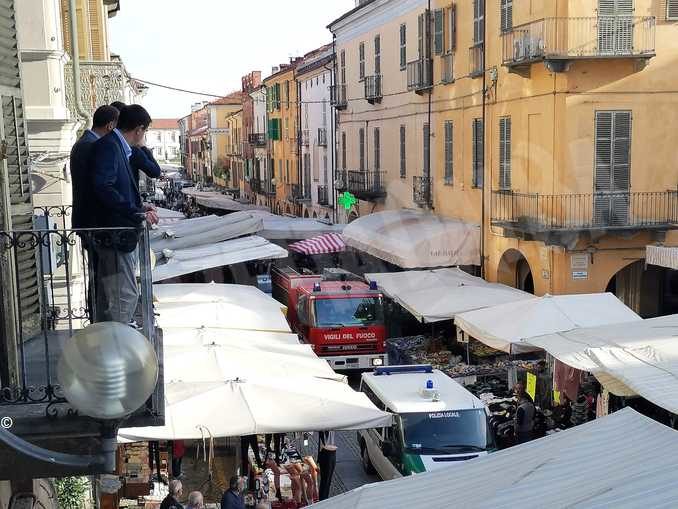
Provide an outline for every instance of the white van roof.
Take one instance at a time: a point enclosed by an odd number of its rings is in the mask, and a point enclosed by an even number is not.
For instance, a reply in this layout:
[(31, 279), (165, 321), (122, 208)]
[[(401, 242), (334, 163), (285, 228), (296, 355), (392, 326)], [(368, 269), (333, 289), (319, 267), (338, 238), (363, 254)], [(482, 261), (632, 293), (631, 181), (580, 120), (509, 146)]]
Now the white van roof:
[[(400, 413), (430, 412), (434, 411), (475, 409), (484, 408), (484, 403), (461, 385), (441, 371), (426, 365), (416, 366), (391, 366), (377, 369), (373, 372), (363, 373), (362, 380), (388, 408), (391, 412)], [(434, 390), (438, 392), (438, 401), (433, 401), (431, 397), (426, 397), (421, 393), (429, 380), (433, 381)]]

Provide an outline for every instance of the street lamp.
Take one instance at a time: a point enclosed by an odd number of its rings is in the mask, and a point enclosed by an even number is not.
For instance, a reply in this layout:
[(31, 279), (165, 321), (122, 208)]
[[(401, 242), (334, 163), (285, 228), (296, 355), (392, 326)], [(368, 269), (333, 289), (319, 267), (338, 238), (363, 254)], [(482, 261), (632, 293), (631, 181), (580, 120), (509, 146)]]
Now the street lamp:
[(102, 468), (109, 473), (116, 470), (117, 430), (120, 423), (144, 404), (153, 392), (157, 383), (159, 369), (157, 356), (150, 342), (135, 329), (117, 322), (101, 322), (89, 326), (75, 333), (64, 348), (57, 368), (58, 378), (67, 401), (80, 413), (100, 421), (102, 426), (102, 453), (95, 455), (77, 455), (54, 452), (37, 446), (18, 437), (4, 428), (0, 428), (0, 440), (16, 450), (35, 459), (49, 463), (84, 469)]

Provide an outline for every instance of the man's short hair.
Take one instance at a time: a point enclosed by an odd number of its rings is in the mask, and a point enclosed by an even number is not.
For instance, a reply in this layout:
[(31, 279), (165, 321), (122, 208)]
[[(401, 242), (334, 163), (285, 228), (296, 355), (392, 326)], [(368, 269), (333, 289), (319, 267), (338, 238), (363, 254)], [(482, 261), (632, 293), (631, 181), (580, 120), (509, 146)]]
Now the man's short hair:
[(115, 101), (109, 105), (115, 108), (119, 111), (123, 111), (122, 110), (126, 105), (126, 104), (120, 101)]
[(199, 508), (202, 506), (203, 502), (203, 496), (201, 492), (197, 491), (194, 491), (189, 494), (188, 499), (188, 507), (193, 508)]
[(170, 481), (169, 486), (169, 493), (172, 495), (178, 495), (179, 493), (182, 489), (182, 482), (179, 480), (175, 479)]
[(112, 122), (116, 122), (120, 114), (118, 110), (111, 106), (105, 105), (100, 107), (94, 112), (93, 119), (93, 128), (101, 128)]
[(232, 476), (229, 481), (229, 489), (234, 490), (238, 490), (239, 486), (239, 477), (237, 476)]
[(147, 130), (151, 123), (151, 118), (146, 109), (139, 105), (133, 104), (134, 105), (125, 106), (120, 113), (117, 126), (120, 131), (132, 131), (140, 126)]

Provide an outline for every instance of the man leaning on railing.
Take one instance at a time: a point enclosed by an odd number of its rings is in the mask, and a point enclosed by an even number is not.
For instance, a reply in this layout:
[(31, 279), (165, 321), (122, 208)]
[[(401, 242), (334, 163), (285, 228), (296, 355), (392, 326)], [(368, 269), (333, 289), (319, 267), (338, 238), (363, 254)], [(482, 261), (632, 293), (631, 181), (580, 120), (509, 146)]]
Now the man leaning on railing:
[(158, 218), (152, 206), (143, 204), (130, 161), (132, 148), (143, 144), (145, 133), (151, 123), (151, 117), (145, 109), (137, 104), (123, 107), (118, 120), (117, 128), (94, 143), (92, 152), (93, 184), (93, 219), (95, 228), (113, 228), (113, 230), (99, 232), (96, 237), (95, 246), (98, 260), (95, 272), (96, 292), (96, 321), (116, 321), (127, 324), (132, 323), (138, 300), (139, 293), (136, 281), (138, 230), (146, 219), (151, 224), (158, 223)]

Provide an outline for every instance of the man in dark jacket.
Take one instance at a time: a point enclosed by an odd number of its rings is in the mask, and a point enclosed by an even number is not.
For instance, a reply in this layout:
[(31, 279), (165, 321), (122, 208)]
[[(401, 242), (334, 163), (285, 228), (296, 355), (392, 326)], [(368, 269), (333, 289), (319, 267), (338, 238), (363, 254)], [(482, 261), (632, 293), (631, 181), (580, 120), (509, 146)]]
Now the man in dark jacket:
[(87, 228), (91, 226), (93, 221), (92, 198), (92, 170), (90, 156), (93, 144), (99, 139), (107, 135), (116, 127), (119, 115), (118, 110), (110, 106), (101, 106), (94, 112), (92, 128), (86, 130), (72, 148), (70, 158), (73, 204), (72, 228)]
[(221, 504), (221, 509), (245, 509), (244, 500), (241, 494), (241, 485), (239, 478), (236, 476), (232, 476), (229, 482), (229, 489), (223, 493)]
[(177, 480), (172, 480), (169, 484), (169, 492), (166, 498), (161, 502), (160, 509), (183, 509), (183, 506), (179, 503), (178, 498), (182, 496), (183, 491), (183, 487), (181, 481)]
[(525, 390), (525, 386), (519, 382), (514, 387), (514, 391), (517, 401), (517, 408), (514, 420), (516, 444), (524, 443), (533, 439), (534, 421), (536, 413), (535, 406), (530, 396)]
[(137, 230), (145, 219), (154, 225), (159, 220), (152, 208), (143, 205), (130, 162), (132, 147), (140, 145), (152, 119), (145, 109), (137, 104), (123, 108), (119, 116), (117, 128), (93, 144), (92, 155), (95, 227), (102, 228), (129, 228), (124, 233), (118, 230), (97, 243), (96, 249), (98, 258), (96, 275), (97, 289), (97, 321), (116, 321), (127, 324), (132, 322), (138, 299), (138, 290), (136, 280), (137, 254)]
[[(152, 151), (145, 146), (145, 142), (143, 139), (140, 144), (140, 145), (132, 147), (132, 153), (130, 160), (134, 176), (137, 182), (139, 181), (140, 171), (144, 173), (151, 178), (158, 178), (161, 174), (161, 168), (153, 156)], [(110, 104), (110, 105), (120, 111), (127, 106), (118, 100)]]

